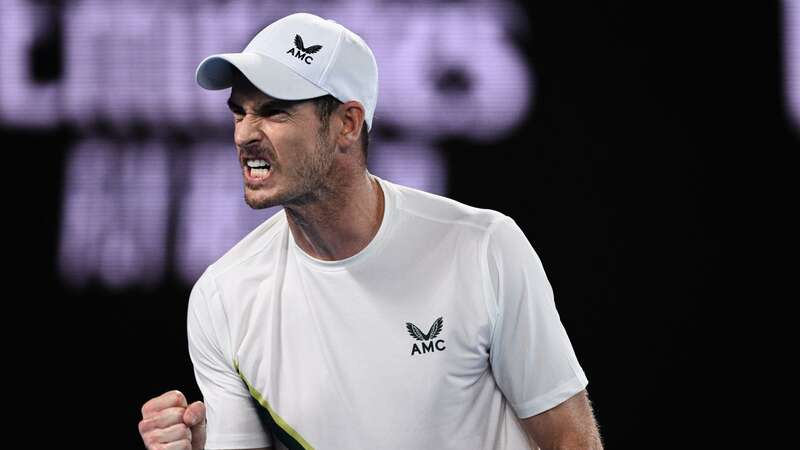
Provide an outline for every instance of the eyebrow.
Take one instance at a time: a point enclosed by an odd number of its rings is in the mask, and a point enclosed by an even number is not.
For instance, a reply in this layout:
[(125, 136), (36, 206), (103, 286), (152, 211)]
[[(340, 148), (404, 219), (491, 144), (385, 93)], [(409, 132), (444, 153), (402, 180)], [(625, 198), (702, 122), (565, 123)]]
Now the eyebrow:
[[(255, 108), (257, 114), (261, 115), (271, 109), (289, 109), (305, 100), (293, 101), (277, 99), (271, 99), (263, 102)], [(230, 98), (228, 98), (227, 103), (229, 109), (235, 113), (240, 113), (244, 111), (244, 108)]]

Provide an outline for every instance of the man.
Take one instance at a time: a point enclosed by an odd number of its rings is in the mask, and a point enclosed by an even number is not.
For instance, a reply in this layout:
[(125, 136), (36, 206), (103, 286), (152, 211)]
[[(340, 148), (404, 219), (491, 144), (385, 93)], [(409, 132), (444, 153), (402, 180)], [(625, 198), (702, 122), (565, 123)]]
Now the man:
[(171, 391), (146, 402), (139, 431), (149, 449), (524, 449), (601, 449), (600, 439), (585, 389), (587, 382), (554, 306), (552, 291), (539, 259), (517, 224), (508, 216), (389, 182), (367, 172), (367, 140), (377, 99), (377, 67), (373, 54), (361, 38), (340, 25), (309, 14), (294, 14), (274, 22), (255, 36), (242, 53), (212, 55), (200, 63), (196, 74), (198, 83), (206, 89), (232, 88), (228, 103), (235, 120), (235, 141), (244, 179), (245, 200), (251, 208), (285, 207), (241, 240), (203, 273), (190, 294), (187, 321), (189, 351), (204, 402), (189, 404), (179, 391)]

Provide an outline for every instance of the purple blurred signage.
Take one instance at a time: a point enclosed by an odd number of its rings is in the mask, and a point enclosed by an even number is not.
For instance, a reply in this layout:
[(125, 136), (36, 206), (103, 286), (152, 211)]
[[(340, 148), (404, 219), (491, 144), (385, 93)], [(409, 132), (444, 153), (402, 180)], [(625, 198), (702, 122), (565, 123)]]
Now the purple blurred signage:
[[(252, 211), (244, 204), (241, 177), (233, 148), (231, 119), (225, 103), (229, 91), (205, 91), (194, 84), (194, 68), (208, 54), (240, 51), (254, 34), (271, 21), (296, 11), (311, 11), (349, 26), (369, 43), (378, 60), (380, 84), (375, 123), (376, 138), (370, 146), (370, 172), (399, 183), (443, 195), (447, 190), (447, 166), (433, 142), (444, 136), (458, 136), (481, 141), (499, 140), (526, 118), (533, 87), (531, 70), (509, 37), (509, 30), (527, 31), (514, 5), (503, 1), (426, 2), (318, 1), (273, 2), (253, 1), (119, 1), (88, 0), (64, 2), (60, 8), (39, 1), (5, 0), (0, 4), (0, 122), (7, 127), (46, 128), (67, 122), (85, 137), (69, 151), (65, 170), (58, 264), (65, 281), (77, 287), (93, 279), (113, 288), (156, 285), (171, 267), (190, 285), (208, 264), (278, 209)], [(32, 52), (50, 42), (60, 43), (59, 75), (44, 80), (34, 77)], [(391, 140), (380, 139), (382, 126), (395, 131)], [(176, 133), (189, 137), (189, 143), (170, 138)]]

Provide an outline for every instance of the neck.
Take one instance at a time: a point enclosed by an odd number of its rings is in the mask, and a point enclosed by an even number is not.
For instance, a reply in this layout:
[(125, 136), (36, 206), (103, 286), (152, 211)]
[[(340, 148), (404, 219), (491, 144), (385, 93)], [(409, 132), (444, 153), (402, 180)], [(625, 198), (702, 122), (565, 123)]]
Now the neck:
[(365, 170), (363, 176), (356, 177), (352, 182), (338, 185), (334, 191), (316, 201), (298, 205), (285, 205), (285, 209), (289, 228), (298, 246), (309, 255), (318, 259), (330, 261), (345, 259), (356, 254), (368, 245), (379, 229), (382, 221), (384, 205), (383, 192), (376, 178)]

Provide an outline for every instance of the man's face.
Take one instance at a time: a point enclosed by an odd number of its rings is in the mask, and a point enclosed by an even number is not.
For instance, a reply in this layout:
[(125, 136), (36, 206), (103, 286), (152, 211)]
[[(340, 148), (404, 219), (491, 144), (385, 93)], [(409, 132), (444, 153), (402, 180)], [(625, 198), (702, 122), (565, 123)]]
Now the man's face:
[[(260, 91), (243, 76), (238, 76), (233, 84), (228, 105), (234, 115), (235, 126), (234, 139), (244, 179), (246, 203), (255, 210), (280, 205), (301, 205), (317, 199), (325, 186), (332, 168), (335, 150), (333, 143), (324, 133), (313, 102), (303, 101), (284, 101), (273, 98)], [(266, 161), (268, 168), (254, 170), (251, 166), (259, 160)]]

